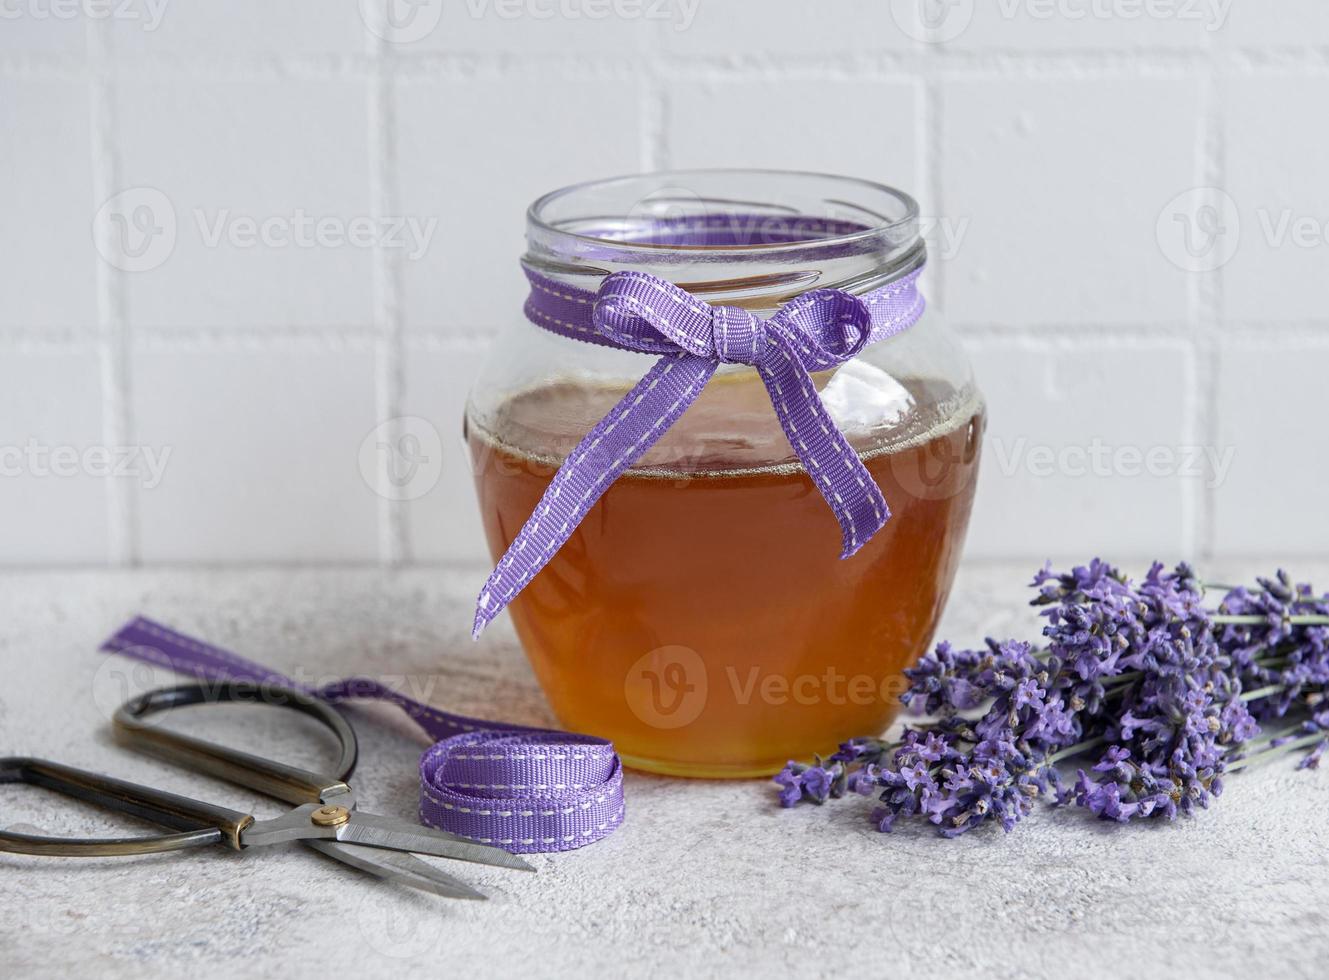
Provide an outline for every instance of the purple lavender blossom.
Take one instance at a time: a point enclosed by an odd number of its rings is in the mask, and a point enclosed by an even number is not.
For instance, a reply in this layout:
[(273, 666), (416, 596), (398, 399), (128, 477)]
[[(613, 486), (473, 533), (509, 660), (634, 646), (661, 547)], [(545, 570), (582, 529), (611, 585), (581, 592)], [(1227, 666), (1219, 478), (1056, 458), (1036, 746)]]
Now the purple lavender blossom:
[(1282, 569), (1272, 578), (1260, 578), (1258, 590), (1234, 589), (1227, 594), (1218, 608), (1218, 620), (1236, 617), (1258, 617), (1262, 623), (1220, 623), (1219, 632), (1220, 642), (1229, 655), (1245, 690), (1254, 691), (1274, 686), (1279, 689), (1275, 695), (1257, 699), (1252, 703), (1252, 713), (1263, 722), (1282, 717), (1298, 703), (1313, 708), (1329, 683), (1329, 625), (1299, 625), (1293, 617), (1329, 616), (1329, 604), (1306, 584), (1295, 585)]
[(1055, 776), (1050, 766), (1024, 753), (1010, 739), (982, 739), (968, 756), (949, 745), (941, 760), (931, 764), (920, 756), (920, 748), (929, 736), (919, 740), (917, 731), (911, 731), (896, 755), (892, 766), (881, 771), (877, 780), (885, 788), (880, 798), (883, 805), (873, 814), (879, 829), (888, 833), (899, 818), (920, 815), (936, 826), (944, 837), (955, 837), (994, 819), (1008, 832), (1032, 809), (1034, 798), (1047, 791)]
[[(1221, 777), (1229, 749), (1249, 738), (1258, 728), (1240, 698), (1241, 683), (1225, 669), (1230, 662), (1216, 640), (1210, 614), (1203, 608), (1203, 589), (1188, 565), (1181, 565), (1169, 574), (1156, 562), (1138, 586), (1115, 575), (1105, 575), (1074, 596), (1086, 617), (1104, 626), (1114, 625), (1113, 635), (1125, 640), (1112, 657), (1114, 668), (1130, 678), (1129, 683), (1115, 687), (1112, 710), (1105, 716), (1107, 736), (1118, 748), (1129, 746), (1129, 759), (1104, 756), (1094, 768), (1100, 775), (1094, 781), (1081, 772), (1075, 800), (1098, 815), (1118, 820), (1161, 815), (1168, 818), (1204, 805), (1221, 789)], [(1055, 619), (1045, 632), (1055, 636), (1058, 625)], [(1098, 588), (1104, 581), (1113, 583), (1104, 591)]]
[[(987, 641), (985, 649), (961, 650), (943, 642), (904, 673), (910, 685), (901, 700), (913, 714), (933, 716), (907, 729), (895, 747), (877, 739), (851, 739), (826, 764), (788, 766), (777, 779), (786, 807), (804, 799), (819, 803), (850, 790), (881, 793), (874, 817), (880, 830), (890, 831), (900, 819), (918, 817), (952, 838), (990, 821), (1011, 830), (1040, 796), (1062, 803), (1073, 801), (1098, 817), (1121, 822), (1189, 813), (1222, 793), (1224, 771), (1249, 764), (1242, 747), (1261, 733), (1261, 724), (1296, 712), (1301, 721), (1257, 743), (1259, 760), (1309, 747), (1301, 766), (1315, 768), (1329, 744), (1329, 601), (1281, 573), (1254, 589), (1232, 589), (1215, 612), (1205, 610), (1203, 585), (1184, 563), (1171, 571), (1156, 563), (1138, 584), (1097, 558), (1062, 575), (1045, 566), (1032, 580), (1045, 621), (1043, 650), (1018, 641)], [(1108, 744), (1089, 771), (1080, 770), (1073, 788), (1062, 784), (1056, 760), (1085, 754), (1103, 742)]]
[(843, 767), (836, 763), (829, 770), (819, 764), (810, 766), (798, 763), (791, 760), (773, 780), (781, 787), (779, 796), (782, 807), (791, 807), (804, 799), (820, 805), (833, 796), (839, 797), (843, 791)]

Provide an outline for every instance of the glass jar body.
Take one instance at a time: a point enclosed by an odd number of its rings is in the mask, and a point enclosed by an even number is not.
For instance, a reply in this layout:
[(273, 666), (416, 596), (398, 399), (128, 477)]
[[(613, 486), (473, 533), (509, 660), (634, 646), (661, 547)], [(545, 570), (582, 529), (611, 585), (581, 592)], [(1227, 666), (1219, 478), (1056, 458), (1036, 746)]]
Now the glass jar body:
[[(723, 366), (677, 423), (600, 498), (563, 546), (509, 606), (517, 634), (560, 721), (570, 729), (612, 739), (628, 766), (677, 775), (725, 777), (771, 774), (791, 759), (831, 750), (843, 739), (883, 731), (897, 710), (903, 669), (916, 661), (931, 641), (956, 571), (975, 489), (984, 417), (983, 403), (963, 353), (945, 328), (927, 314), (909, 330), (865, 348), (849, 362), (812, 376), (823, 402), (881, 489), (893, 514), (885, 526), (850, 559), (840, 560), (841, 535), (833, 515), (790, 446), (756, 370), (736, 365)], [(652, 364), (655, 358), (560, 338), (521, 320), (500, 338), (468, 401), (466, 428), (485, 533), (495, 561), (505, 552), (537, 504), (562, 460)], [(759, 310), (770, 301), (758, 295), (742, 302)]]

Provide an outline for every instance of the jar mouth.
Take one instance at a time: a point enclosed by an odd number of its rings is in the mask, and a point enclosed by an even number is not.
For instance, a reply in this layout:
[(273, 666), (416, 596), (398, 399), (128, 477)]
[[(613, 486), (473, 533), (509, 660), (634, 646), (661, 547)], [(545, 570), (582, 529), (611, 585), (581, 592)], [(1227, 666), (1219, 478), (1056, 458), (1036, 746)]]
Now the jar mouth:
[(638, 251), (658, 262), (662, 253), (679, 252), (693, 257), (698, 250), (764, 253), (806, 249), (810, 246), (845, 249), (878, 239), (897, 243), (918, 238), (918, 204), (909, 194), (887, 185), (863, 179), (814, 172), (733, 168), (678, 170), (606, 178), (567, 186), (541, 196), (527, 209), (528, 233), (547, 250), (574, 256), (586, 250)]
[(887, 185), (863, 179), (811, 172), (736, 168), (680, 170), (614, 177), (564, 187), (538, 198), (527, 211), (527, 265), (557, 277), (602, 276), (623, 269), (636, 269), (671, 279), (690, 291), (754, 299), (818, 287), (866, 288), (922, 265), (926, 253), (919, 233), (919, 206), (909, 194)]

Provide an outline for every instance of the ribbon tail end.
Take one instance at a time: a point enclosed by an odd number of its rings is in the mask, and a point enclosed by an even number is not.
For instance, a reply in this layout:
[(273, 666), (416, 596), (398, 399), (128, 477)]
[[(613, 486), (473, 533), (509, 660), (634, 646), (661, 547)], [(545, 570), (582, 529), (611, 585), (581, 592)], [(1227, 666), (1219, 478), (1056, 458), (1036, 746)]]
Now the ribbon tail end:
[(848, 527), (842, 525), (843, 535), (843, 545), (839, 560), (846, 560), (857, 554), (886, 524), (892, 516), (890, 509), (883, 498), (879, 498), (880, 517), (872, 522), (870, 530), (865, 534), (858, 535), (851, 532)]
[(492, 592), (487, 586), (477, 600), (476, 609), (471, 632), (472, 640), (477, 642), (485, 629), (503, 607), (491, 608), (492, 602)]

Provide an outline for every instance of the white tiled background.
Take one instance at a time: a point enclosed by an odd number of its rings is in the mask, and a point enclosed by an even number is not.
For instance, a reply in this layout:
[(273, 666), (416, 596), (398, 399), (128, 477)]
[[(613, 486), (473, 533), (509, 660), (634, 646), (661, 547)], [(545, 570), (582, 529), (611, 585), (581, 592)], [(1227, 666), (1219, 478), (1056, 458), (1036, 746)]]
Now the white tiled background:
[[(962, 333), (990, 401), (991, 429), (969, 554), (979, 557), (1301, 555), (1329, 550), (1325, 508), (1329, 302), (1329, 4), (1308, 0), (926, 0), (931, 29), (920, 30), (912, 0), (7, 0), (0, 4), (0, 449), (0, 564), (80, 564), (300, 562), (478, 562), (484, 559), (457, 427), (465, 390), (497, 328), (516, 314), (524, 205), (538, 193), (575, 180), (664, 167), (750, 166), (816, 169), (880, 179), (911, 190), (954, 248), (934, 232), (929, 301)], [(342, 223), (400, 216), (437, 224), (422, 254), (387, 245), (286, 246), (208, 241), (214, 222), (284, 220), (298, 214)], [(411, 501), (376, 495), (362, 474), (360, 447), (382, 422), (410, 415), (432, 419), (443, 441), (429, 491)], [(162, 480), (107, 475), (82, 460), (99, 446), (170, 452)], [(55, 452), (83, 454), (66, 476), (51, 472)], [(416, 431), (398, 420), (384, 437)]]

